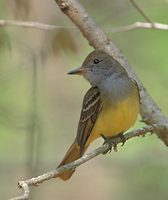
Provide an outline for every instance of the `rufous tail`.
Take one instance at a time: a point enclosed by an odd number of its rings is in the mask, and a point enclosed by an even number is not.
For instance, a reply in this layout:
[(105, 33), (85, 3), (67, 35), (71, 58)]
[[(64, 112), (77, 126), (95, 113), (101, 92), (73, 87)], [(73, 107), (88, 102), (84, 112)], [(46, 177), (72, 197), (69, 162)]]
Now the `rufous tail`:
[[(62, 161), (58, 166), (57, 168), (63, 165), (70, 163), (79, 158), (83, 155), (86, 150), (86, 147), (84, 151), (83, 150), (81, 154), (81, 150), (79, 145), (78, 145), (76, 141), (70, 146), (70, 147), (66, 154), (65, 155)], [(57, 176), (60, 178), (65, 181), (69, 179), (72, 175), (74, 171), (75, 170), (72, 169), (68, 170), (64, 172)]]

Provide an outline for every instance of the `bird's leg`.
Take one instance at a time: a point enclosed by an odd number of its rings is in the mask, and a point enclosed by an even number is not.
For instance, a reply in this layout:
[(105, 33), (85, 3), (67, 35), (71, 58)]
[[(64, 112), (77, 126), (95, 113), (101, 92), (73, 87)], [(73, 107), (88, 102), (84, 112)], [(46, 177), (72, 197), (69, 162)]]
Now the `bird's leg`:
[(124, 135), (122, 134), (124, 133), (121, 133), (119, 134), (115, 137), (119, 137), (121, 140), (122, 141), (122, 145), (120, 146), (123, 146), (125, 144), (126, 140)]
[(113, 149), (116, 153), (117, 151), (117, 144), (113, 139), (117, 138), (121, 138), (120, 139), (122, 142), (122, 147), (126, 141), (125, 137), (124, 137), (123, 133), (121, 133), (116, 136), (108, 137), (104, 136), (106, 135), (100, 134), (103, 139), (104, 139), (104, 143), (103, 144), (107, 143), (109, 145), (110, 149), (102, 154), (106, 154), (108, 151), (110, 153), (112, 149), (112, 145), (113, 147)]
[(102, 134), (100, 134), (104, 141), (103, 145), (104, 144), (106, 144), (106, 142), (109, 146), (109, 150), (106, 151), (102, 154), (106, 154), (108, 151), (110, 153), (112, 149), (113, 146), (113, 149), (116, 153), (117, 149), (117, 144), (113, 141), (111, 140), (115, 138), (116, 137), (108, 137)]

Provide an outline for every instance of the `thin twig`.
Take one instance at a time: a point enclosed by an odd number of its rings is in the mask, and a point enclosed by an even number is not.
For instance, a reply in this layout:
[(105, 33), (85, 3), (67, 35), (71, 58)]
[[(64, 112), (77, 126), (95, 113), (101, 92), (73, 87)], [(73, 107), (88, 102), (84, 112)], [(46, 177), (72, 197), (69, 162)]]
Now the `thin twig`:
[(52, 31), (50, 30), (61, 29), (68, 29), (77, 30), (77, 28), (73, 26), (67, 26), (67, 27), (65, 26), (51, 25), (43, 23), (32, 21), (24, 21), (8, 20), (0, 20), (0, 26), (14, 26), (18, 27), (33, 28), (41, 30)]
[[(114, 143), (117, 144), (121, 143), (123, 142), (120, 136), (115, 138), (111, 140), (111, 145), (110, 144), (107, 143), (90, 152), (86, 154), (80, 158), (70, 163), (65, 165), (46, 173), (41, 175), (37, 177), (32, 178), (27, 180), (21, 181), (18, 182), (19, 187), (23, 189), (24, 193), (23, 195), (10, 199), (11, 200), (23, 200), (28, 199), (29, 195), (29, 186), (33, 185), (36, 186), (45, 181), (56, 177), (60, 174), (64, 172), (69, 169), (73, 169), (84, 163), (101, 154), (110, 150)], [(168, 130), (168, 127), (166, 127), (162, 125), (154, 125), (150, 126), (146, 126), (129, 132), (124, 135), (126, 141), (127, 140), (139, 136), (143, 136), (147, 133), (150, 132)]]
[(146, 21), (152, 24), (154, 23), (150, 20), (150, 19), (143, 11), (137, 4), (134, 0), (130, 0), (132, 4), (144, 18)]
[(113, 28), (108, 28), (106, 29), (108, 33), (109, 32), (114, 32), (112, 33), (119, 32), (125, 32), (137, 29), (148, 29), (163, 30), (167, 31), (168, 29), (168, 24), (155, 23), (141, 22), (135, 22), (135, 23), (124, 26)]
[(23, 194), (23, 195), (16, 197), (15, 197), (10, 200), (27, 200), (29, 198), (30, 190), (28, 184), (23, 181), (20, 181), (18, 184), (19, 188), (22, 188), (24, 193)]
[[(73, 31), (80, 31), (74, 26), (66, 26), (52, 25), (38, 22), (32, 21), (24, 21), (6, 20), (0, 20), (0, 26), (5, 26), (9, 27), (11, 26), (18, 27), (31, 28), (46, 31), (52, 31), (58, 29), (67, 29)], [(130, 31), (136, 29), (150, 29), (163, 30), (167, 31), (168, 29), (168, 24), (164, 24), (155, 22), (154, 23), (142, 22), (136, 22), (131, 24), (119, 27), (109, 28), (104, 28), (105, 32), (111, 32), (115, 33), (118, 32), (123, 32)]]

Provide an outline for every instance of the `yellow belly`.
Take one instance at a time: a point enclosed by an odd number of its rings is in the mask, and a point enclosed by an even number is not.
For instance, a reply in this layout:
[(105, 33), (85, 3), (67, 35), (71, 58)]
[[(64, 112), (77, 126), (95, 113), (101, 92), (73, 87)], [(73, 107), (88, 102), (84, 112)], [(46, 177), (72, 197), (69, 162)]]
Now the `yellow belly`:
[(137, 118), (137, 116), (139, 112), (139, 97), (136, 95), (129, 98), (127, 98), (120, 102), (114, 106), (107, 106), (106, 108), (102, 109), (95, 124), (89, 137), (86, 146), (89, 144), (98, 137), (100, 137), (100, 134), (102, 134), (106, 136), (116, 136), (121, 133), (127, 131), (135, 122)]

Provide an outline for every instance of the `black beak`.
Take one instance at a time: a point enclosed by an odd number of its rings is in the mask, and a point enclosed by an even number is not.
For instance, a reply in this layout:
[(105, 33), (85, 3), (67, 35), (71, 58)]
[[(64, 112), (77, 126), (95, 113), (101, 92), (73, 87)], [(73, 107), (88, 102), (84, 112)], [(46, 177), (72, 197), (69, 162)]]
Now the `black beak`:
[(83, 75), (84, 73), (84, 68), (80, 67), (78, 68), (73, 69), (68, 72), (68, 75)]

